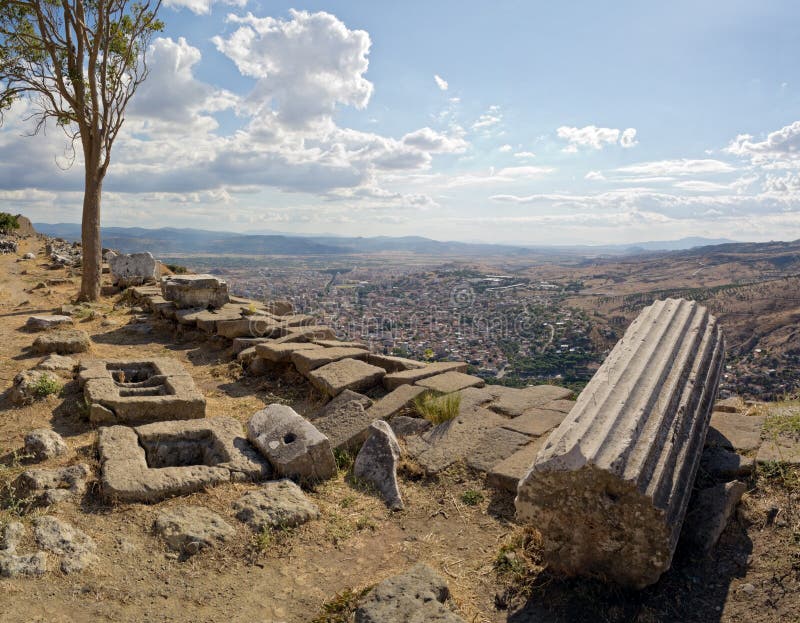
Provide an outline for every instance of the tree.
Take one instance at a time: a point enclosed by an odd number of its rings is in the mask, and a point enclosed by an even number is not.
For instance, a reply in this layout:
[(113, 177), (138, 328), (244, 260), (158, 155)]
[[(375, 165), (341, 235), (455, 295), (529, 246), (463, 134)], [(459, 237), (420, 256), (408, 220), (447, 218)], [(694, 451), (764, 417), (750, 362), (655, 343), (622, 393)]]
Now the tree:
[(96, 300), (100, 294), (102, 251), (100, 236), (100, 212), (103, 181), (109, 167), (112, 146), (122, 126), (126, 107), (139, 85), (147, 76), (146, 51), (152, 34), (164, 28), (156, 16), (162, 0), (0, 0), (0, 117), (17, 99), (26, 98), (33, 104), (34, 133), (38, 133), (51, 120), (64, 129), (73, 147), (79, 139), (84, 159), (85, 179), (82, 219), (83, 273), (79, 299)]
[(4, 234), (8, 234), (20, 227), (17, 217), (13, 215), (4, 212), (0, 212), (0, 233)]

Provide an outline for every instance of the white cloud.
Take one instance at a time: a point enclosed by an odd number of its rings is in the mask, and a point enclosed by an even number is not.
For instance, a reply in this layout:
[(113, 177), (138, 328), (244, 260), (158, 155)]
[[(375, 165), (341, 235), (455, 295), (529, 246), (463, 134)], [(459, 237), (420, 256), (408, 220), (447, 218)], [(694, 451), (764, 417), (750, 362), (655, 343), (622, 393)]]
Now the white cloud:
[(403, 144), (425, 151), (432, 153), (463, 153), (469, 144), (460, 136), (449, 136), (439, 133), (428, 127), (425, 127), (405, 135), (402, 140)]
[(513, 151), (513, 147), (509, 144), (505, 144), (498, 148), (498, 150), (502, 153), (508, 153), (512, 151)]
[(434, 75), (434, 79), (437, 86), (441, 91), (447, 91), (449, 86), (447, 81), (442, 78), (438, 75)]
[(491, 105), (485, 114), (484, 112), (470, 127), (474, 130), (486, 130), (496, 125), (502, 121), (502, 114), (500, 111), (500, 107), (496, 105)]
[[(177, 10), (181, 8), (186, 8), (196, 14), (205, 15), (211, 13), (211, 6), (216, 0), (164, 0), (163, 5)], [(224, 4), (242, 8), (247, 5), (247, 0), (220, 0)]]
[(791, 124), (768, 134), (764, 141), (755, 141), (753, 136), (746, 134), (739, 134), (724, 151), (731, 154), (750, 158), (753, 164), (760, 165), (766, 168), (783, 168), (800, 166), (800, 121), (796, 121)]
[(513, 183), (522, 182), (540, 179), (553, 173), (557, 170), (553, 167), (539, 166), (518, 166), (514, 167), (508, 167), (497, 170), (491, 167), (487, 173), (472, 173), (452, 176), (444, 179), (444, 185), (448, 187), (452, 187), (476, 185), (491, 185), (501, 183)]
[(589, 148), (600, 150), (609, 145), (618, 143), (624, 148), (630, 148), (637, 144), (635, 138), (637, 131), (633, 128), (629, 128), (623, 131), (615, 128), (598, 127), (593, 125), (589, 125), (582, 128), (562, 126), (557, 129), (558, 137), (567, 141), (568, 145), (561, 151), (568, 153), (575, 153), (581, 148)]
[(585, 176), (586, 181), (587, 180), (599, 181), (603, 181), (607, 178), (599, 171), (589, 171)]
[(708, 181), (698, 180), (689, 180), (685, 181), (676, 182), (673, 186), (678, 189), (687, 191), (707, 193), (716, 192), (724, 192), (730, 190), (730, 186), (726, 184), (722, 184)]
[(515, 152), (514, 157), (518, 159), (531, 159), (536, 157), (536, 154), (534, 152), (526, 151)]
[(737, 169), (724, 161), (712, 159), (684, 159), (653, 161), (617, 168), (616, 172), (634, 176), (685, 176), (730, 173)]
[(630, 148), (636, 146), (638, 142), (635, 137), (636, 137), (637, 131), (635, 128), (626, 128), (622, 133), (620, 139), (620, 145), (624, 148)]

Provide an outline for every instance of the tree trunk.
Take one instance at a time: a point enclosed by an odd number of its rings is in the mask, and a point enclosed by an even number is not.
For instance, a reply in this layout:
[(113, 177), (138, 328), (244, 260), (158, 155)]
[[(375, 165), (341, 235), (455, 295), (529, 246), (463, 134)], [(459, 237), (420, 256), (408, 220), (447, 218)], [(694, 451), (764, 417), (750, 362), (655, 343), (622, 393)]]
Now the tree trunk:
[(79, 299), (83, 301), (95, 301), (99, 299), (101, 290), (102, 262), (102, 249), (100, 227), (101, 198), (103, 178), (96, 165), (94, 167), (87, 157), (82, 220), (82, 278)]

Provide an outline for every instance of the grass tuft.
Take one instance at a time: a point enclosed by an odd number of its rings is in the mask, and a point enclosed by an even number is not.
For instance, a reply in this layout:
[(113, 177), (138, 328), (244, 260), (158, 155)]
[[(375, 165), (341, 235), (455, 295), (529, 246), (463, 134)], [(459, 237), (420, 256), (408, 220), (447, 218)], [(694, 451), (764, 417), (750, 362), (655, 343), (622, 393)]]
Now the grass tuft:
[(466, 490), (461, 496), (461, 501), (466, 505), (471, 506), (475, 506), (482, 502), (484, 498), (483, 494), (476, 490)]
[(429, 392), (425, 392), (419, 396), (414, 401), (414, 406), (417, 412), (423, 417), (435, 425), (451, 420), (456, 417), (459, 413), (461, 401), (461, 394), (457, 392), (441, 396), (437, 396)]

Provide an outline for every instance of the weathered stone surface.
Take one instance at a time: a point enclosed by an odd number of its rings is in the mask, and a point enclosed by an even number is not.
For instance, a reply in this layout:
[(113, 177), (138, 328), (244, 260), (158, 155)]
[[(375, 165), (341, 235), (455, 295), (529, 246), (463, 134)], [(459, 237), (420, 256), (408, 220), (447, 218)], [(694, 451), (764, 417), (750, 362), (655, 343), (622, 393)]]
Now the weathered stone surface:
[(735, 395), (726, 399), (717, 401), (714, 406), (714, 411), (724, 413), (743, 413), (746, 407), (743, 400)]
[(257, 316), (245, 316), (240, 318), (219, 320), (216, 324), (216, 334), (224, 338), (232, 339), (242, 337), (272, 337), (272, 329), (276, 326), (274, 322)]
[(388, 374), (383, 379), (384, 385), (388, 390), (392, 390), (404, 384), (414, 384), (424, 379), (440, 374), (451, 371), (460, 372), (466, 372), (467, 368), (467, 364), (463, 362), (436, 362), (428, 364), (421, 368), (412, 369), (408, 369)]
[(487, 430), (481, 437), (479, 442), (466, 456), (468, 466), (476, 471), (488, 472), (497, 464), (509, 457), (531, 442), (531, 437), (518, 432), (500, 427)]
[(374, 419), (388, 419), (411, 407), (414, 401), (418, 396), (426, 391), (426, 388), (410, 385), (402, 385), (377, 401), (369, 408), (368, 413)]
[(158, 275), (157, 262), (149, 252), (126, 254), (121, 254), (111, 258), (108, 261), (114, 283), (120, 287), (139, 286), (148, 282), (155, 282)]
[(32, 506), (50, 506), (68, 499), (76, 499), (83, 495), (86, 489), (86, 483), (91, 474), (89, 466), (83, 463), (55, 469), (34, 469), (23, 472), (14, 482), (13, 486), (17, 497), (28, 501)]
[(282, 316), (291, 315), (293, 312), (293, 305), (290, 301), (284, 300), (276, 300), (270, 301), (264, 304), (264, 309), (268, 312), (276, 316)]
[(269, 342), (256, 345), (256, 351), (259, 356), (269, 361), (276, 362), (286, 362), (290, 360), (294, 352), (298, 352), (312, 350), (321, 350), (325, 347), (309, 342), (299, 342), (277, 343)]
[(231, 351), (233, 355), (237, 355), (241, 352), (248, 349), (253, 348), (260, 344), (267, 343), (270, 338), (254, 337), (239, 337), (232, 340)]
[(60, 315), (35, 315), (28, 318), (25, 325), (26, 328), (32, 331), (41, 331), (63, 326), (67, 325), (72, 326), (73, 324), (73, 320), (70, 316)]
[(367, 357), (367, 363), (383, 368), (388, 373), (400, 372), (407, 370), (424, 368), (426, 364), (422, 362), (410, 359), (400, 357), (370, 353)]
[(308, 377), (312, 384), (325, 394), (334, 397), (346, 389), (350, 389), (354, 391), (364, 391), (378, 384), (386, 373), (382, 368), (367, 364), (363, 361), (355, 359), (342, 359), (328, 364), (309, 372)]
[(400, 447), (391, 428), (384, 420), (374, 420), (369, 427), (369, 435), (358, 454), (353, 466), (353, 475), (374, 485), (381, 494), (389, 508), (393, 510), (400, 510), (404, 507), (397, 480), (397, 466), (400, 456)]
[(365, 405), (369, 399), (349, 390), (345, 390), (323, 409), (320, 416), (314, 420), (314, 426), (330, 440), (331, 446), (335, 449), (354, 450), (365, 441), (369, 433), (369, 427), (375, 418), (365, 409)]
[(440, 374), (418, 381), (417, 385), (436, 392), (447, 394), (455, 392), (471, 387), (484, 387), (485, 381), (481, 378), (459, 372), (451, 371)]
[(715, 319), (697, 302), (670, 299), (649, 305), (632, 324), (579, 397), (575, 407), (551, 435), (519, 487), (516, 502), (518, 520), (533, 523), (543, 535), (543, 556), (552, 569), (568, 574), (597, 576), (639, 589), (653, 583), (669, 568), (696, 474), (724, 359), (723, 339)]
[(401, 438), (413, 435), (419, 435), (432, 428), (432, 423), (423, 418), (400, 415), (392, 418), (389, 422), (391, 428), (397, 437)]
[(201, 490), (206, 487), (230, 481), (258, 481), (270, 477), (272, 471), (269, 465), (243, 436), (241, 423), (231, 418), (219, 417), (210, 419), (160, 422), (137, 427), (114, 426), (101, 428), (98, 437), (98, 447), (102, 468), (102, 488), (104, 496), (110, 501), (151, 503)]
[(256, 350), (254, 346), (253, 347), (247, 348), (239, 352), (236, 356), (236, 360), (242, 364), (246, 369), (250, 364), (257, 356)]
[(20, 575), (39, 576), (44, 574), (46, 570), (46, 556), (44, 552), (37, 552), (33, 554), (24, 554), (18, 553), (17, 549), (26, 529), (21, 522), (10, 522), (5, 526), (3, 539), (0, 545), (0, 577), (12, 578)]
[(437, 573), (426, 564), (419, 563), (404, 573), (387, 579), (376, 586), (366, 597), (355, 613), (355, 623), (464, 623), (463, 619), (451, 612), (445, 605), (449, 595), (447, 584)]
[(765, 417), (761, 416), (748, 416), (731, 413), (713, 412), (706, 438), (706, 446), (718, 446), (730, 448), (738, 451), (745, 452), (756, 449), (761, 445), (762, 430)]
[(76, 360), (70, 357), (52, 354), (44, 358), (36, 365), (36, 369), (55, 372), (72, 372), (77, 364)]
[(235, 530), (217, 514), (204, 507), (196, 506), (183, 506), (164, 510), (158, 513), (153, 524), (153, 531), (163, 539), (171, 549), (182, 552), (187, 555), (193, 555), (205, 548), (213, 547), (225, 542), (235, 534)]
[(30, 456), (37, 461), (41, 461), (65, 454), (69, 450), (63, 439), (59, 434), (52, 430), (48, 429), (35, 429), (26, 434), (24, 438), (24, 454)]
[(564, 414), (568, 414), (575, 405), (575, 400), (558, 399), (545, 403), (543, 406), (544, 409), (558, 411)]
[(757, 454), (756, 460), (759, 464), (776, 462), (796, 465), (800, 465), (800, 439), (786, 436), (778, 436), (763, 442)]
[(282, 337), (276, 339), (276, 343), (308, 342), (316, 340), (334, 340), (336, 337), (335, 331), (331, 328), (326, 326), (309, 325), (307, 326), (299, 326), (288, 329)]
[(368, 350), (368, 346), (361, 342), (353, 341), (342, 341), (334, 339), (332, 340), (321, 339), (319, 340), (313, 340), (313, 343), (326, 348), (336, 348), (340, 347), (357, 348), (364, 350)]
[(539, 437), (520, 449), (505, 459), (496, 464), (488, 471), (486, 481), (488, 486), (516, 494), (519, 482), (527, 474), (539, 451), (546, 442), (546, 437)]
[(309, 372), (328, 364), (345, 359), (365, 359), (367, 354), (366, 350), (360, 348), (344, 347), (338, 347), (334, 348), (327, 348), (304, 350), (297, 350), (291, 354), (291, 360), (299, 372), (307, 376)]
[(90, 349), (91, 341), (87, 332), (81, 329), (58, 329), (37, 337), (33, 344), (33, 351), (40, 354), (46, 354), (55, 353), (64, 355), (87, 352)]
[(82, 571), (99, 560), (95, 554), (96, 546), (93, 540), (83, 532), (70, 524), (51, 516), (44, 516), (34, 519), (34, 533), (37, 543), (45, 549), (61, 557), (61, 570), (66, 574)]
[(234, 502), (233, 507), (239, 520), (249, 525), (254, 531), (259, 532), (269, 529), (294, 527), (319, 517), (319, 508), (309, 500), (297, 484), (288, 479), (265, 483), (259, 490), (250, 491)]
[(522, 414), (507, 421), (503, 424), (503, 428), (515, 431), (526, 435), (538, 437), (548, 433), (560, 425), (566, 416), (564, 412), (538, 408), (533, 408), (526, 411)]
[(79, 384), (83, 386), (85, 400), (89, 406), (89, 420), (98, 424), (142, 424), (155, 421), (203, 418), (205, 414), (206, 401), (195, 386), (192, 378), (178, 361), (167, 358), (155, 358), (148, 360), (133, 360), (91, 361), (82, 363), (78, 378)]
[(725, 529), (732, 514), (747, 488), (743, 482), (733, 481), (697, 491), (693, 496), (688, 509), (683, 529), (682, 538), (702, 552), (707, 553), (714, 547)]
[(741, 477), (747, 477), (752, 473), (754, 466), (754, 461), (752, 458), (740, 455), (725, 448), (717, 446), (709, 446), (703, 452), (700, 464), (700, 472), (703, 473), (716, 480), (729, 480)]
[(247, 437), (269, 461), (277, 475), (304, 481), (314, 481), (323, 480), (333, 477), (337, 472), (335, 461), (328, 438), (313, 425), (287, 405), (273, 404), (251, 416), (247, 426)]
[(229, 302), (228, 286), (225, 281), (209, 274), (198, 274), (196, 275), (173, 275), (163, 278), (161, 282), (162, 294), (165, 300), (173, 302), (176, 308), (180, 309), (193, 308), (219, 308)]
[(557, 386), (547, 385), (540, 385), (504, 392), (488, 407), (493, 411), (511, 417), (517, 417), (532, 408), (540, 408), (554, 401), (565, 399), (572, 395), (571, 390)]
[(44, 390), (45, 386), (56, 382), (59, 389), (61, 384), (57, 383), (57, 379), (51, 372), (33, 369), (24, 371), (17, 374), (14, 379), (13, 384), (8, 393), (8, 397), (12, 404), (19, 405), (24, 405), (31, 404), (38, 399), (45, 397)]
[(471, 410), (462, 409), (458, 416), (437, 426), (418, 437), (406, 437), (407, 450), (425, 470), (429, 474), (437, 474), (454, 463), (465, 458), (479, 443), (486, 432), (501, 425), (506, 418), (487, 410), (479, 407)]

